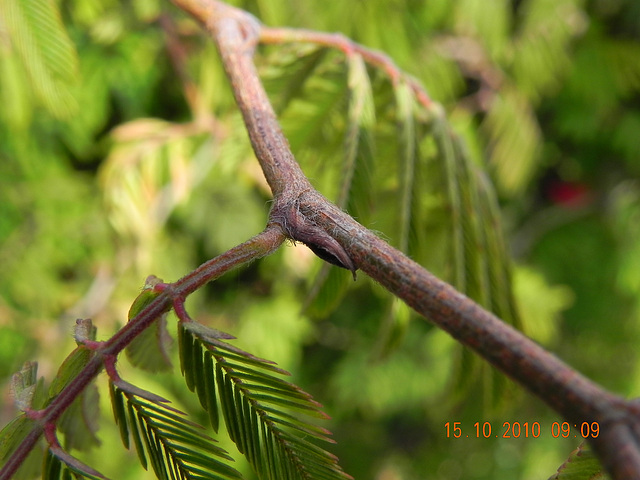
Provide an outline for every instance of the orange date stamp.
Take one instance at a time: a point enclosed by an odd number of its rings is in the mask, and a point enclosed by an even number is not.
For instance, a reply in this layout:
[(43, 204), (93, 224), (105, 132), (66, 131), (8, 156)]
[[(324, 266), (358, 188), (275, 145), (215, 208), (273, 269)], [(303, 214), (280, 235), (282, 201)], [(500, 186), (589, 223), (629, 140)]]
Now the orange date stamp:
[(490, 422), (477, 422), (472, 425), (466, 425), (461, 422), (448, 422), (444, 423), (446, 438), (491, 438), (491, 437), (508, 439), (509, 438), (537, 438), (546, 433), (551, 435), (554, 438), (597, 438), (600, 430), (598, 422), (584, 422), (577, 424), (572, 424), (568, 422), (554, 422), (548, 427), (543, 428), (539, 422), (514, 422), (504, 421), (500, 427), (494, 425)]

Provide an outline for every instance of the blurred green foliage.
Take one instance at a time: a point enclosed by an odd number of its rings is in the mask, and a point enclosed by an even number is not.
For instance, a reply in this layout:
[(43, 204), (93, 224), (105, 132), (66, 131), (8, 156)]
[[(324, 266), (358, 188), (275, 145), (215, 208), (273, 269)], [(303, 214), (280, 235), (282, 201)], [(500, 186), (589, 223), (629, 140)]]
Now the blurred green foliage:
[[(2, 0), (0, 14), (0, 377), (3, 382), (27, 360), (38, 360), (41, 374), (50, 379), (74, 345), (71, 333), (76, 317), (92, 317), (100, 338), (107, 338), (126, 322), (128, 309), (148, 273), (172, 280), (263, 229), (270, 195), (252, 154), (213, 47), (195, 23), (165, 1)], [(477, 164), (488, 171), (495, 185), (516, 264), (513, 283), (525, 332), (601, 384), (627, 397), (640, 395), (640, 367), (637, 349), (640, 327), (640, 3), (634, 0), (407, 0), (352, 2), (250, 0), (233, 3), (252, 12), (266, 24), (341, 32), (359, 43), (385, 51), (401, 68), (422, 81), (433, 99), (443, 104)], [(360, 479), (548, 478), (580, 441), (552, 438), (550, 424), (559, 418), (515, 388), (502, 389), (500, 406), (489, 409), (476, 382), (461, 390), (456, 381), (465, 358), (449, 337), (390, 302), (387, 293), (361, 276), (345, 295), (325, 291), (306, 311), (303, 307), (320, 264), (304, 247), (290, 247), (221, 279), (189, 299), (190, 312), (201, 322), (235, 334), (241, 347), (277, 362), (325, 405), (338, 444), (334, 450), (346, 471)], [(347, 81), (336, 52), (271, 47), (261, 50), (259, 62), (295, 153), (313, 182), (332, 199), (340, 200), (339, 180), (344, 138), (334, 133), (345, 126)], [(402, 242), (394, 228), (398, 152), (379, 142), (374, 160), (352, 186), (376, 197), (345, 207), (396, 245)], [(412, 233), (420, 242), (412, 255), (450, 281), (450, 267), (444, 262), (441, 199), (431, 194), (420, 197), (421, 221)], [(122, 451), (108, 408), (98, 436), (110, 453), (106, 459), (95, 448), (82, 459), (112, 478), (141, 478), (133, 455)], [(310, 92), (290, 108), (280, 91), (288, 54), (323, 70), (303, 85)], [(177, 376), (138, 374), (121, 359), (128, 380), (173, 399), (186, 408), (196, 406)], [(540, 438), (475, 438), (474, 422), (491, 422), (496, 433), (505, 421), (542, 424)], [(407, 331), (389, 352), (383, 349), (390, 314), (406, 323)], [(370, 93), (379, 106), (392, 93), (372, 74)], [(1, 403), (0, 422), (4, 426), (15, 414), (7, 387)], [(470, 438), (446, 438), (445, 423), (460, 421)], [(439, 180), (426, 169), (417, 177), (426, 187)], [(388, 129), (376, 134), (390, 138), (398, 134), (388, 113)], [(338, 286), (349, 277), (334, 269), (329, 272)]]

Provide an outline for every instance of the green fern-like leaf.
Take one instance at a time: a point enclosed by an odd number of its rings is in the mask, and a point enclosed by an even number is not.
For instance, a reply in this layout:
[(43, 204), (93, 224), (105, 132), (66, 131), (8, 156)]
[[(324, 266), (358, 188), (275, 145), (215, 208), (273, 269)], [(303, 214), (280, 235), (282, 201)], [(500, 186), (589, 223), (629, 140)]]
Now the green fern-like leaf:
[(539, 152), (541, 132), (531, 105), (521, 93), (512, 88), (505, 87), (495, 99), (483, 123), (483, 127), (489, 138), (489, 150), (491, 166), (495, 169), (495, 176), (501, 191), (507, 194), (513, 194), (521, 190), (531, 178)]
[[(506, 321), (518, 327), (520, 323), (511, 287), (510, 263), (500, 224), (499, 212), (488, 180), (473, 164), (461, 141), (451, 130), (443, 119), (435, 120), (433, 131), (438, 147), (440, 159), (444, 166), (451, 220), (451, 261), (454, 266), (453, 282), (458, 289)], [(466, 350), (461, 350), (458, 385), (465, 391), (472, 384), (482, 379), (484, 403), (489, 406), (496, 403), (496, 399), (501, 397), (507, 381), (505, 377), (497, 373)]]
[(315, 71), (327, 52), (325, 48), (319, 48), (314, 45), (293, 45), (288, 48), (278, 48), (275, 53), (267, 58), (264, 66), (261, 70), (261, 75), (265, 88), (270, 94), (274, 108), (278, 112), (284, 111), (289, 105), (292, 100), (300, 96), (307, 80)]
[(345, 151), (342, 161), (341, 185), (336, 202), (338, 206), (345, 207), (363, 223), (368, 223), (368, 218), (372, 203), (371, 186), (374, 166), (375, 146), (375, 139), (373, 129), (375, 125), (375, 109), (370, 78), (365, 64), (361, 56), (353, 54), (348, 57), (348, 77), (349, 103), (347, 115), (347, 125), (345, 135)]
[(418, 158), (418, 151), (416, 143), (416, 130), (414, 110), (415, 99), (407, 84), (403, 82), (394, 90), (397, 107), (396, 120), (398, 133), (399, 161), (400, 196), (399, 217), (399, 249), (404, 252), (408, 252), (410, 228), (412, 215), (413, 198), (415, 186), (415, 171)]
[(544, 95), (558, 87), (570, 64), (568, 44), (573, 38), (584, 26), (580, 20), (582, 13), (579, 8), (580, 1), (572, 0), (538, 0), (527, 2), (523, 5), (522, 22), (518, 33), (512, 45), (513, 53), (512, 69), (515, 82), (519, 90), (536, 102)]
[(242, 478), (241, 474), (228, 465), (232, 460), (224, 450), (214, 444), (214, 440), (207, 436), (199, 425), (187, 420), (182, 412), (167, 405), (168, 400), (138, 388), (121, 380), (110, 381), (110, 388), (113, 410), (125, 447), (129, 448), (131, 436), (141, 465), (146, 469), (149, 463), (160, 480), (187, 479), (205, 479), (225, 480)]
[(188, 387), (197, 394), (203, 407), (208, 411), (214, 429), (218, 426), (218, 405), (230, 437), (245, 456), (261, 479), (279, 480), (318, 479), (351, 479), (339, 466), (336, 457), (316, 445), (312, 440), (333, 441), (327, 436), (329, 432), (300, 418), (295, 414), (326, 418), (318, 403), (298, 387), (274, 375), (288, 374), (269, 361), (258, 358), (222, 341), (227, 335), (194, 322), (180, 322), (178, 335), (180, 348), (181, 367)]
[(50, 0), (5, 0), (0, 5), (0, 9), (10, 33), (12, 45), (19, 54), (35, 92), (51, 113), (61, 118), (67, 118), (79, 107), (70, 89), (77, 80), (78, 65), (77, 54), (63, 26), (57, 3)]
[[(379, 198), (393, 199), (397, 205), (396, 215), (389, 219), (377, 218), (378, 225), (385, 224), (399, 248), (431, 268), (435, 267), (462, 291), (511, 323), (518, 324), (511, 289), (509, 260), (503, 239), (492, 186), (482, 175), (447, 122), (439, 105), (424, 106), (416, 97), (416, 91), (404, 77), (389, 78), (386, 73), (367, 65), (357, 52), (348, 54), (345, 62), (338, 62), (334, 55), (313, 56), (316, 51), (310, 48), (297, 59), (291, 55), (270, 72), (270, 82), (277, 91), (277, 75), (282, 76), (287, 107), (282, 112), (284, 128), (298, 152), (311, 144), (327, 159), (307, 166), (303, 155), (302, 164), (325, 194), (363, 223)], [(521, 121), (522, 111), (518, 102), (525, 100), (512, 94), (497, 99), (484, 124), (492, 139), (492, 161), (505, 188), (515, 190), (528, 178), (536, 151), (537, 123)], [(338, 305), (350, 283), (324, 265), (315, 279), (306, 302), (307, 312), (314, 316), (326, 316)], [(461, 12), (461, 27), (483, 31), (490, 23), (479, 25), (471, 24), (466, 12)], [(342, 152), (335, 150), (330, 136), (344, 138)], [(521, 156), (516, 163), (509, 156), (516, 143)], [(468, 0), (471, 10), (482, 8), (481, 2)], [(340, 159), (340, 168), (327, 168), (336, 158)], [(450, 245), (449, 255), (441, 255), (446, 245)], [(340, 176), (327, 174), (329, 170), (340, 171)], [(295, 88), (285, 87), (292, 77)], [(429, 252), (423, 252), (425, 243), (431, 246)], [(337, 121), (333, 115), (336, 111), (342, 116)], [(385, 331), (396, 331), (387, 324)], [(496, 36), (495, 50), (500, 50)], [(475, 20), (482, 23), (490, 17)], [(442, 256), (449, 258), (448, 266)]]

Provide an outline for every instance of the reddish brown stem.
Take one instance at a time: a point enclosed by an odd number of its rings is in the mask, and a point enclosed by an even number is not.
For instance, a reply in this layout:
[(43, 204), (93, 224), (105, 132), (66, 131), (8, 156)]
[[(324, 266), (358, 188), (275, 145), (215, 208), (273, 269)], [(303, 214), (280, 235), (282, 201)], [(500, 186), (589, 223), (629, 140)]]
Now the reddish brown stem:
[[(340, 244), (336, 251), (348, 254), (353, 266), (362, 270), (425, 317), (429, 319), (536, 395), (571, 422), (599, 422), (601, 434), (590, 442), (606, 467), (617, 480), (640, 478), (640, 425), (638, 405), (609, 393), (509, 326), (390, 246), (329, 202), (311, 187), (296, 163), (278, 124), (269, 101), (255, 70), (252, 57), (257, 41), (276, 42), (287, 40), (315, 42), (321, 45), (333, 45), (348, 53), (356, 49), (369, 61), (384, 68), (394, 80), (398, 75), (398, 69), (384, 56), (355, 45), (342, 36), (281, 29), (262, 29), (255, 19), (247, 14), (214, 0), (172, 0), (180, 7), (194, 16), (211, 30), (244, 118), (254, 150), (274, 194), (272, 221), (280, 224), (282, 231), (295, 240), (304, 240), (295, 226), (313, 227), (313, 235), (328, 235)], [(431, 106), (430, 99), (414, 84), (412, 88), (426, 108)], [(324, 245), (331, 243), (324, 238)]]
[(164, 313), (170, 309), (175, 299), (184, 299), (191, 293), (234, 268), (269, 254), (278, 248), (286, 238), (280, 229), (274, 226), (268, 226), (263, 232), (244, 243), (207, 262), (194, 271), (173, 284), (168, 284), (162, 293), (107, 341), (96, 344), (92, 350), (94, 354), (87, 364), (51, 402), (46, 408), (38, 412), (35, 425), (0, 471), (0, 480), (7, 480), (11, 478), (37, 442), (46, 426), (54, 425), (59, 417), (94, 379), (106, 364), (109, 368), (111, 377), (116, 376), (114, 366), (116, 356), (138, 335)]
[[(166, 289), (111, 339), (95, 349), (95, 354), (77, 377), (73, 379), (41, 414), (40, 419), (0, 472), (0, 480), (10, 478), (42, 434), (43, 425), (52, 424), (102, 369), (105, 358), (113, 358), (141, 331), (170, 308), (176, 299), (182, 299), (205, 284), (237, 266), (270, 253), (282, 243), (286, 236), (323, 249), (339, 264), (353, 270), (359, 268), (426, 317), (520, 383), (571, 422), (595, 421), (600, 424), (600, 436), (590, 441), (604, 464), (617, 480), (640, 479), (640, 405), (609, 393), (503, 322), (387, 244), (328, 201), (313, 188), (301, 171), (290, 150), (256, 72), (252, 58), (254, 49), (262, 34), (265, 41), (280, 41), (276, 31), (263, 30), (257, 20), (246, 13), (214, 0), (172, 0), (179, 6), (206, 25), (212, 32), (245, 122), (255, 152), (274, 195), (274, 202), (268, 227), (262, 234), (207, 263)], [(318, 34), (315, 39), (320, 44), (333, 44), (344, 50), (357, 48), (372, 63), (378, 62), (395, 79), (399, 71), (386, 57), (356, 46), (342, 37)], [(424, 106), (432, 105), (425, 92), (414, 83), (412, 88)]]

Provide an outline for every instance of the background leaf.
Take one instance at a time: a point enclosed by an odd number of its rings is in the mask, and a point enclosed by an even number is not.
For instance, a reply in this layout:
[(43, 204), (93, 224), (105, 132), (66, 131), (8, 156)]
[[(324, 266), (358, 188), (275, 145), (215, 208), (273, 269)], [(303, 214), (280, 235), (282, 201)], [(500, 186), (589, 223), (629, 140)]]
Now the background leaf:
[(586, 444), (583, 444), (573, 451), (565, 463), (558, 468), (558, 472), (549, 478), (549, 480), (581, 480), (585, 479), (598, 480), (605, 480), (611, 477), (602, 471), (602, 468), (597, 458), (591, 450)]
[(9, 0), (3, 3), (3, 16), (12, 38), (12, 45), (19, 54), (34, 89), (40, 100), (50, 112), (60, 118), (69, 118), (77, 109), (78, 105), (72, 93), (72, 87), (77, 80), (78, 60), (76, 51), (63, 26), (58, 6), (55, 2), (48, 0), (44, 1), (28, 0), (21, 1)]
[[(63, 121), (45, 106), (18, 49), (7, 11), (24, 9), (24, 2), (0, 2), (0, 221), (0, 374), (6, 399), (11, 376), (26, 361), (38, 358), (40, 375), (50, 379), (75, 345), (72, 333), (77, 318), (92, 318), (105, 339), (123, 325), (139, 282), (152, 272), (171, 281), (263, 229), (271, 194), (255, 161), (213, 44), (196, 24), (163, 1), (69, 0), (60, 10), (40, 1), (63, 25), (80, 60), (70, 89), (80, 108)], [(505, 233), (504, 250), (514, 252), (513, 282), (525, 332), (599, 383), (631, 398), (640, 395), (638, 356), (640, 297), (637, 276), (639, 163), (637, 154), (640, 5), (637, 1), (525, 0), (518, 2), (385, 1), (351, 2), (248, 2), (241, 5), (271, 26), (290, 26), (342, 33), (369, 47), (378, 48), (426, 88), (435, 109), (446, 113), (448, 127), (464, 140), (473, 170), (486, 172), (498, 191), (492, 206), (500, 212)], [(337, 444), (331, 447), (346, 471), (358, 478), (548, 478), (576, 446), (545, 434), (534, 441), (448, 439), (443, 424), (460, 420), (467, 429), (480, 419), (496, 426), (507, 420), (549, 423), (556, 420), (539, 402), (502, 388), (500, 408), (486, 409), (477, 400), (481, 389), (454, 390), (461, 351), (447, 335), (412, 317), (396, 350), (382, 361), (371, 353), (383, 344), (390, 297), (362, 274), (354, 284), (345, 274), (319, 296), (307, 315), (301, 312), (320, 263), (301, 245), (284, 247), (274, 255), (227, 275), (189, 299), (189, 311), (199, 322), (236, 334), (239, 347), (275, 360), (326, 407)], [(328, 198), (338, 198), (350, 94), (345, 54), (330, 48), (294, 43), (259, 47), (257, 57), (303, 170)], [(447, 184), (434, 135), (436, 112), (413, 106), (416, 149), (408, 254), (441, 278), (453, 280), (452, 221)], [(375, 107), (375, 168), (371, 170), (371, 228), (395, 246), (401, 245), (400, 206), (409, 193), (401, 183), (402, 146), (410, 146), (398, 131), (397, 90), (384, 72), (366, 67)], [(76, 456), (110, 478), (140, 478), (140, 467), (121, 446), (117, 428), (100, 430), (101, 447)], [(173, 399), (199, 423), (207, 423), (199, 401), (177, 377), (138, 371), (122, 361), (119, 366), (131, 382)], [(185, 171), (197, 174), (184, 196), (159, 218), (155, 205), (186, 178)], [(124, 139), (116, 127), (143, 124), (153, 118), (161, 128)], [(124, 182), (138, 174), (148, 180), (131, 183), (148, 190), (148, 197), (128, 192)], [(0, 417), (6, 422), (18, 414), (11, 401), (0, 402)], [(139, 163), (107, 163), (125, 153), (138, 152)], [(176, 173), (165, 174), (169, 159), (187, 157), (189, 168), (176, 159)], [(240, 454), (235, 463), (247, 479), (253, 474)], [(154, 234), (132, 236), (139, 220)], [(485, 371), (469, 369), (470, 376), (485, 383)], [(134, 207), (115, 211), (117, 196)], [(489, 261), (487, 277), (504, 275)], [(491, 205), (479, 203), (475, 214), (482, 218)], [(40, 453), (34, 458), (36, 472), (43, 464)], [(220, 444), (236, 456), (233, 444)]]

